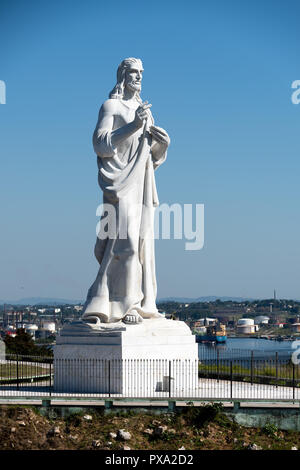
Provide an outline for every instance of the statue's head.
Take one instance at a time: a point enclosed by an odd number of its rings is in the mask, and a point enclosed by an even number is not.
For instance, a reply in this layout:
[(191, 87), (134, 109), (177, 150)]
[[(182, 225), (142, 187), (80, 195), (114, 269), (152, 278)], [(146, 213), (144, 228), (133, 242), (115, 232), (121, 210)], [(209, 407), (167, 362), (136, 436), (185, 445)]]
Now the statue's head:
[(135, 92), (137, 99), (140, 100), (141, 83), (142, 79), (143, 68), (142, 61), (136, 58), (125, 58), (121, 63), (118, 68), (117, 73), (117, 83), (114, 88), (109, 94), (109, 98), (116, 99), (122, 99), (124, 94), (124, 90), (127, 88)]

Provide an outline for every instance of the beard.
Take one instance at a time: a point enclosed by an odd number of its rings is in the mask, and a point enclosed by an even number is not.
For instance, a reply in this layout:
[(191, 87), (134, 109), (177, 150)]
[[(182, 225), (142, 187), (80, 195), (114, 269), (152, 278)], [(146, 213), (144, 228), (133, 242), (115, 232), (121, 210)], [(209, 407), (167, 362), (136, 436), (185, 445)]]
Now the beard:
[(131, 81), (127, 83), (126, 86), (127, 87), (131, 90), (136, 92), (140, 92), (141, 90), (141, 82), (140, 82)]

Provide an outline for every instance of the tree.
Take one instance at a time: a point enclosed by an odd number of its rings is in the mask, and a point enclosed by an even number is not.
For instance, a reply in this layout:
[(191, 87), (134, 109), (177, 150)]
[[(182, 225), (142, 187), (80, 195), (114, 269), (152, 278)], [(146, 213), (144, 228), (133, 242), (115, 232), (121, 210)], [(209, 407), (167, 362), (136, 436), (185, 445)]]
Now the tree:
[(34, 341), (30, 334), (29, 334), (23, 329), (18, 329), (15, 337), (8, 336), (7, 334), (4, 340), (6, 347), (6, 352), (10, 354), (26, 355), (31, 356), (52, 356), (52, 351), (45, 346), (37, 346)]

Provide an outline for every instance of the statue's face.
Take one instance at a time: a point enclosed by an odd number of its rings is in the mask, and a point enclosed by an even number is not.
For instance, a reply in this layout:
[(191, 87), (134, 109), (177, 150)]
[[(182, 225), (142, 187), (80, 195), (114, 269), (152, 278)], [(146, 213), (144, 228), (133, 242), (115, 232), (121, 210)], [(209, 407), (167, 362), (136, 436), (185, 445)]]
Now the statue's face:
[(126, 70), (125, 79), (125, 88), (127, 88), (131, 90), (131, 91), (140, 92), (141, 90), (141, 86), (143, 71), (144, 70), (136, 65), (131, 68)]

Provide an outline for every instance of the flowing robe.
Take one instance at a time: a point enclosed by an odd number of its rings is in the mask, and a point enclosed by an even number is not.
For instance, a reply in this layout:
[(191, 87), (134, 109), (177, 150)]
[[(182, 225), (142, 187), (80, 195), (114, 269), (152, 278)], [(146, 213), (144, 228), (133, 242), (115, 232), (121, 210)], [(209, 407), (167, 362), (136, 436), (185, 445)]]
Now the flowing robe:
[[(98, 182), (103, 192), (104, 212), (106, 204), (110, 204), (113, 209), (106, 212), (100, 223), (102, 236), (97, 238), (95, 249), (95, 255), (100, 265), (99, 271), (95, 281), (89, 289), (82, 317), (97, 316), (103, 322), (118, 322), (134, 309), (144, 318), (160, 317), (156, 305), (156, 288), (154, 241), (154, 209), (158, 204), (154, 171), (166, 158), (166, 150), (162, 152), (152, 153), (152, 138), (148, 131), (150, 125), (155, 124), (150, 110), (145, 125), (114, 148), (111, 142), (111, 132), (133, 121), (135, 116), (135, 109), (122, 100), (113, 100), (114, 111), (111, 128), (107, 128), (101, 107), (94, 137), (94, 148), (97, 155), (98, 171)], [(106, 227), (107, 235), (103, 237)], [(117, 218), (117, 225), (115, 221), (115, 214)]]

